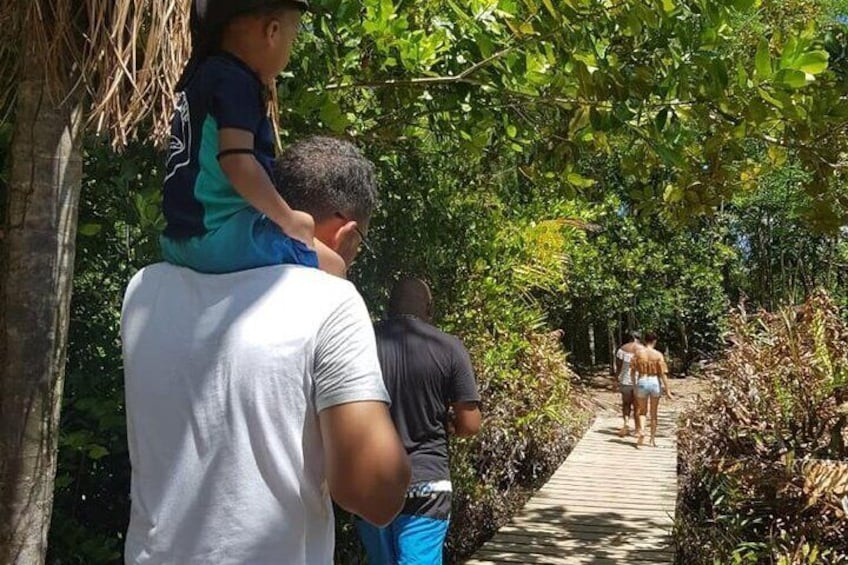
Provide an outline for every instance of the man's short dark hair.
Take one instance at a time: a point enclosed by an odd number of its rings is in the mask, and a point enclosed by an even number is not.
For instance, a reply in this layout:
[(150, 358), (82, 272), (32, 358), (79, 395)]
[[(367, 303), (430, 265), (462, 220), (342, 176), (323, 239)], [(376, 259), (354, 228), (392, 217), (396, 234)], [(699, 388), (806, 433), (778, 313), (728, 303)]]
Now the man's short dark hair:
[(656, 333), (652, 332), (647, 332), (645, 335), (645, 342), (648, 343), (655, 343), (658, 341), (658, 337)]
[(318, 223), (339, 214), (354, 221), (365, 221), (370, 218), (377, 203), (377, 192), (375, 166), (354, 145), (344, 140), (321, 136), (313, 136), (289, 146), (277, 160), (274, 177), (275, 184), (279, 192), (292, 208), (310, 213)]

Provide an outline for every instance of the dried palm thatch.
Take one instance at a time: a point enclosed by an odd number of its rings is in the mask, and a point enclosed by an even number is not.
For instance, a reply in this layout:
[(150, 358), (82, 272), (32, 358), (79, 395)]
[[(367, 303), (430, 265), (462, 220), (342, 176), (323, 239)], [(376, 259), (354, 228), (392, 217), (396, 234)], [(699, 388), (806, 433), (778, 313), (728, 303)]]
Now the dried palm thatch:
[[(168, 123), (172, 110), (174, 88), (190, 51), (189, 14), (190, 0), (0, 0), (0, 105), (7, 108), (15, 93), (15, 86), (22, 77), (39, 78), (35, 73), (41, 73), (59, 103), (76, 94), (84, 94), (89, 107), (89, 123), (99, 132), (109, 134), (115, 146), (120, 147), (136, 136), (140, 126), (149, 126), (156, 141), (167, 139)], [(26, 37), (35, 39), (28, 44), (37, 46), (36, 60), (44, 61), (41, 69), (22, 68), (20, 48)]]

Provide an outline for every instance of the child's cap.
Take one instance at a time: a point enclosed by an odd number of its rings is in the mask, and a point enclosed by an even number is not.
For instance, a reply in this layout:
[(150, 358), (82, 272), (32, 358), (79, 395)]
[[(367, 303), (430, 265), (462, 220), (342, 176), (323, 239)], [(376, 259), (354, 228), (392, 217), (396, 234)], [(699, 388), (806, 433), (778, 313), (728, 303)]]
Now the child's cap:
[[(255, 1), (257, 0), (249, 0), (236, 3), (232, 3), (231, 6), (233, 13), (248, 11), (258, 5), (272, 3), (274, 0)], [(209, 4), (215, 0), (194, 0), (194, 6), (196, 13), (201, 20), (205, 17), (208, 11)], [(308, 10), (310, 6), (308, 0), (276, 0), (276, 2), (282, 5), (288, 3), (295, 4), (300, 8), (304, 10)]]

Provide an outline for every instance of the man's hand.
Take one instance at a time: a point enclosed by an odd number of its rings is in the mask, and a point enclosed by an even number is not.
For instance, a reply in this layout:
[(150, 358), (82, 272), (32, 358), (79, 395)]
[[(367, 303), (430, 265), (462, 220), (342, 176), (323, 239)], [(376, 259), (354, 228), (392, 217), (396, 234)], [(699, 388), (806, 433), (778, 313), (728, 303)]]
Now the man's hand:
[(479, 431), (481, 423), (481, 413), (477, 402), (452, 403), (454, 417), (449, 421), (448, 428), (449, 433), (461, 437), (470, 437), (476, 435)]

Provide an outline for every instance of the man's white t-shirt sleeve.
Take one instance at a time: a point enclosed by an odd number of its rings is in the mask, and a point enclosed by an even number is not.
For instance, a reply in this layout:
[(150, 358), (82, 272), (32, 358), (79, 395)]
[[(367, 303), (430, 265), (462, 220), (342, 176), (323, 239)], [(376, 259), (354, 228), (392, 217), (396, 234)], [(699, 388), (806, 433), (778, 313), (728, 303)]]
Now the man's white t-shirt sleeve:
[(318, 332), (315, 351), (314, 370), (315, 404), (318, 412), (336, 405), (362, 401), (377, 401), (391, 403), (383, 381), (377, 353), (374, 330), (364, 302), (354, 290), (327, 318)]

